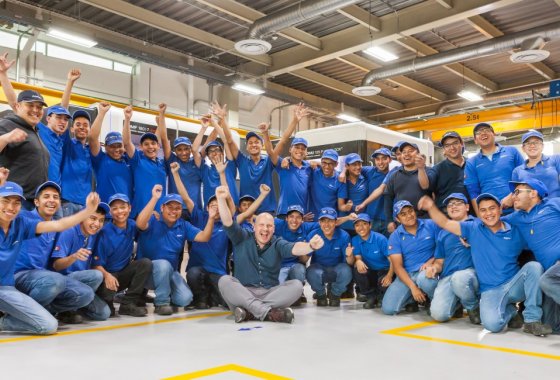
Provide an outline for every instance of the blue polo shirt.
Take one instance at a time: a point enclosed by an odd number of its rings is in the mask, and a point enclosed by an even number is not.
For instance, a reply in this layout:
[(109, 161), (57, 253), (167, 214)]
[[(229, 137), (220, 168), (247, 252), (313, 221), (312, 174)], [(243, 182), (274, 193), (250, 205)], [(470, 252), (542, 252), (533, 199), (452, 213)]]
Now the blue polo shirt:
[(133, 178), (128, 156), (125, 153), (120, 160), (115, 160), (108, 156), (104, 151), (100, 150), (96, 156), (91, 155), (91, 160), (96, 179), (96, 191), (99, 195), (102, 202), (107, 202), (110, 197), (117, 193), (126, 194), (131, 200), (133, 197)]
[[(348, 200), (352, 200), (353, 204), (351, 212), (355, 212), (355, 207), (363, 202), (369, 195), (368, 186), (368, 182), (369, 174), (374, 169), (370, 166), (366, 166), (368, 167), (363, 167), (361, 173), (355, 183), (353, 183), (347, 178), (346, 182), (347, 190), (347, 196)], [(348, 221), (340, 225), (342, 229), (354, 231), (354, 226), (352, 221)], [(348, 215), (348, 212), (342, 212), (341, 215)]]
[[(71, 228), (60, 233), (59, 237), (51, 254), (52, 259), (68, 257), (80, 249), (85, 248), (92, 251), (98, 234), (86, 237), (81, 230), (80, 224), (79, 224)], [(91, 269), (91, 266), (93, 254), (88, 257), (86, 261), (77, 260), (67, 268), (59, 272), (66, 275), (73, 272), (81, 271)]]
[(520, 210), (509, 215), (502, 219), (519, 229), (529, 248), (534, 254), (537, 260), (547, 270), (557, 262), (560, 258), (560, 236), (557, 232), (560, 225), (560, 198), (545, 198), (541, 203), (535, 206), (528, 212)]
[(388, 253), (388, 241), (386, 237), (376, 232), (371, 231), (369, 237), (365, 240), (358, 236), (354, 236), (352, 239), (353, 252), (355, 256), (361, 256), (362, 260), (367, 265), (370, 270), (382, 270), (389, 269), (390, 265), (389, 261), (387, 257)]
[(64, 145), (64, 152), (63, 156), (61, 177), (62, 199), (81, 205), (85, 205), (85, 201), (88, 195), (92, 190), (93, 168), (92, 166), (90, 150), (88, 144), (84, 145), (74, 138), (69, 138)]
[[(382, 172), (375, 167), (367, 174), (367, 180), (368, 196), (380, 186), (383, 184), (389, 172), (387, 173)], [(374, 220), (386, 220), (384, 209), (384, 197), (380, 196), (379, 198), (369, 204), (366, 209), (366, 213)]]
[(417, 221), (418, 225), (416, 235), (410, 233), (401, 225), (391, 234), (389, 240), (388, 255), (401, 254), (403, 261), (404, 269), (410, 273), (419, 271), (420, 267), (426, 262), (434, 256), (436, 245), (436, 239), (440, 229), (432, 220), (418, 219)]
[[(219, 174), (214, 164), (210, 163), (209, 159), (205, 159), (200, 167), (203, 185), (203, 193), (204, 205), (207, 205), (210, 197), (214, 195), (217, 187), (220, 186), (220, 181)], [(236, 206), (239, 202), (239, 194), (237, 190), (236, 180), (237, 170), (235, 161), (227, 160), (227, 164), (225, 172), (226, 178), (230, 193)]]
[[(210, 241), (205, 243), (193, 242), (189, 256), (187, 270), (194, 267), (203, 267), (207, 272), (223, 275), (227, 274), (226, 267), (226, 259), (228, 251), (228, 246), (229, 240), (221, 222), (215, 222)], [(208, 212), (203, 211), (195, 206), (191, 215), (191, 223), (196, 227), (200, 229), (204, 229), (208, 221), (209, 216)]]
[(511, 179), (513, 171), (516, 167), (523, 164), (523, 157), (515, 147), (496, 144), (496, 149), (492, 156), (491, 160), (484, 156), (481, 151), (474, 156), (468, 159), (464, 172), (465, 176), (464, 183), (469, 193), (471, 199), (475, 199), (479, 195), (483, 193), (489, 193), (495, 196), (500, 200), (510, 194), (509, 184), (508, 183)]
[(278, 210), (278, 215), (283, 215), (287, 213), (287, 208), (292, 205), (300, 205), (304, 210), (308, 210), (309, 206), (309, 188), (311, 183), (312, 175), (311, 176), (312, 169), (307, 161), (303, 161), (302, 165), (299, 169), (291, 161), (288, 169), (281, 169), (281, 163), (283, 158), (279, 157), (275, 169), (278, 174), (280, 186), (280, 190)]
[(259, 184), (266, 184), (272, 190), (265, 199), (257, 211), (257, 213), (266, 212), (275, 212), (277, 208), (275, 191), (272, 180), (272, 175), (274, 167), (268, 155), (262, 155), (259, 161), (256, 165), (249, 155), (239, 152), (235, 161), (239, 170), (240, 184), (240, 195), (251, 195), (256, 199), (260, 194)]
[(331, 177), (326, 177), (320, 167), (316, 169), (312, 170), (312, 178), (309, 190), (310, 194), (310, 210), (318, 219), (319, 211), (325, 207), (330, 207), (336, 210), (338, 209), (338, 199), (345, 199), (348, 197), (346, 184), (339, 181), (337, 176), (341, 173), (335, 170), (334, 173)]
[[(289, 229), (287, 221), (281, 219), (275, 218), (274, 222), (275, 224), (275, 235), (280, 237), (290, 242), (300, 242), (305, 241), (308, 234), (312, 231), (320, 228), (319, 223), (315, 222), (303, 222), (297, 230), (293, 231)], [(298, 257), (292, 256), (282, 260), (282, 267), (290, 267), (294, 264), (299, 262)]]
[(48, 171), (48, 179), (60, 185), (61, 183), (61, 178), (63, 154), (63, 149), (65, 141), (70, 138), (69, 135), (69, 127), (64, 134), (58, 135), (41, 122), (37, 126), (39, 136), (44, 144), (47, 148), (50, 154), (50, 157)]
[(146, 258), (153, 260), (164, 259), (170, 262), (174, 270), (178, 270), (178, 259), (183, 251), (186, 240), (193, 241), (196, 236), (201, 230), (195, 227), (183, 219), (179, 219), (173, 226), (168, 227), (163, 220), (158, 220), (153, 216), (149, 219), (149, 224), (146, 230), (140, 230), (138, 238), (137, 255), (137, 259)]
[(36, 237), (35, 230), (40, 220), (18, 215), (11, 223), (7, 234), (4, 233), (3, 229), (0, 229), (0, 286), (15, 286), (14, 275), (14, 266), (22, 248), (22, 244), (24, 240), (32, 239)]
[(130, 262), (132, 258), (135, 238), (137, 233), (135, 220), (129, 219), (124, 229), (118, 227), (112, 223), (107, 223), (98, 234), (97, 244), (93, 253), (93, 257), (92, 266), (101, 266), (108, 272), (113, 273), (122, 271)]
[(525, 242), (519, 230), (504, 221), (504, 229), (494, 233), (487, 227), (483, 223), (480, 219), (476, 218), (473, 221), (461, 222), (461, 233), (471, 246), (471, 250), (472, 258), (482, 292), (499, 286), (509, 281), (520, 270), (517, 260), (518, 256), (525, 246)]
[(346, 263), (346, 249), (351, 242), (350, 235), (344, 230), (336, 227), (332, 239), (327, 239), (320, 228), (309, 233), (306, 239), (309, 242), (316, 234), (322, 237), (324, 241), (323, 247), (318, 250), (313, 251), (311, 254), (311, 264), (319, 264), (325, 267), (333, 267), (341, 263)]
[(202, 194), (201, 190), (202, 180), (200, 169), (194, 164), (194, 159), (190, 158), (187, 162), (184, 162), (178, 158), (176, 154), (172, 152), (169, 160), (165, 161), (167, 172), (168, 170), (169, 186), (169, 193), (178, 193), (174, 178), (171, 173), (170, 164), (176, 161), (179, 165), (179, 175), (186, 189), (189, 196), (198, 208), (202, 208)]
[[(23, 241), (20, 253), (15, 264), (15, 268), (14, 272), (17, 273), (24, 270), (47, 269), (50, 256), (58, 236), (58, 232), (48, 232), (28, 240)], [(21, 215), (25, 217), (39, 222), (44, 220), (38, 213), (37, 208), (32, 211), (21, 210)]]
[[(140, 150), (136, 150), (129, 163), (132, 170), (134, 185), (134, 194), (132, 206), (131, 218), (135, 218), (149, 202), (152, 196), (152, 190), (155, 185), (159, 184), (163, 186), (163, 195), (167, 194), (166, 187), (166, 173), (164, 161), (160, 158), (150, 159), (145, 156)], [(159, 212), (163, 196), (156, 205), (155, 210)]]
[[(435, 259), (444, 259), (442, 272), (440, 274), (441, 278), (451, 275), (457, 271), (472, 268), (473, 264), (470, 247), (465, 247), (462, 243), (459, 237), (445, 230), (441, 230), (438, 235), (436, 252), (435, 255)], [(471, 217), (469, 217), (465, 222), (475, 220)]]
[(533, 167), (527, 167), (528, 160), (524, 163), (513, 170), (511, 181), (524, 181), (531, 178), (539, 180), (545, 184), (550, 198), (556, 197), (560, 197), (560, 156), (556, 155), (550, 156), (542, 155), (542, 160)]

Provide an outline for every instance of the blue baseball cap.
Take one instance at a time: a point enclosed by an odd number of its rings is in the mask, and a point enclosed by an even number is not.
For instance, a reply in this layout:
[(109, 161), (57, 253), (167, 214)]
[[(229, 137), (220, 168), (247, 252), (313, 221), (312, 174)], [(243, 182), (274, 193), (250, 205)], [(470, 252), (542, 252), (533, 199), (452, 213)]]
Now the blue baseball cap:
[(100, 202), (97, 209), (102, 209), (105, 213), (107, 216), (110, 212), (110, 208), (108, 204), (103, 202)]
[(180, 195), (178, 194), (171, 193), (166, 195), (162, 198), (162, 200), (161, 204), (164, 205), (165, 205), (171, 202), (177, 202), (181, 204), (183, 207), (183, 201)]
[(468, 204), (468, 201), (465, 195), (461, 193), (452, 193), (444, 199), (443, 204), (445, 206), (447, 206), (448, 202), (452, 199), (457, 199), (462, 201), (466, 204)]
[(213, 195), (211, 195), (206, 203), (206, 207), (207, 206), (214, 200), (217, 200), (217, 198), (215, 194)]
[(406, 141), (401, 141), (397, 142), (391, 149), (391, 152), (394, 153), (399, 150), (400, 150), (401, 145)]
[(444, 141), (445, 139), (450, 138), (456, 138), (460, 140), (461, 142), (463, 141), (461, 137), (457, 132), (453, 131), (447, 131), (442, 137), (439, 143), (438, 144), (439, 147), (443, 147)]
[(151, 132), (147, 132), (141, 135), (140, 142), (141, 144), (144, 140), (149, 139), (158, 142), (158, 138), (157, 135)]
[(511, 193), (515, 190), (517, 186), (522, 184), (531, 187), (534, 191), (535, 189), (541, 198), (541, 199), (547, 197), (548, 195), (548, 190), (545, 184), (539, 180), (533, 178), (529, 178), (523, 181), (509, 181), (509, 186)]
[(26, 200), (25, 199), (23, 195), (23, 190), (21, 186), (14, 182), (7, 181), (3, 186), (0, 186), (0, 197), (19, 196), (22, 200)]
[(249, 194), (246, 194), (244, 195), (239, 198), (239, 202), (241, 202), (243, 200), (248, 200), (255, 201), (255, 197)]
[(319, 213), (318, 220), (325, 218), (333, 220), (336, 220), (337, 218), (337, 214), (336, 210), (330, 207), (324, 207), (326, 208), (322, 208)]
[(387, 148), (379, 148), (372, 153), (371, 158), (374, 158), (379, 155), (384, 155), (390, 157), (391, 157), (391, 151)]
[(354, 224), (359, 221), (363, 221), (367, 223), (370, 223), (371, 221), (371, 217), (366, 213), (361, 213), (357, 215), (357, 219), (353, 222)]
[(413, 207), (413, 206), (409, 201), (405, 200), (396, 201), (393, 207), (393, 219), (395, 219), (396, 220), (398, 215), (402, 210), (403, 208), (408, 207)]
[(82, 117), (86, 118), (90, 123), (91, 121), (91, 117), (89, 113), (87, 111), (83, 110), (78, 110), (73, 113), (72, 118), (73, 119), (75, 120), (77, 118)]
[(493, 194), (487, 193), (481, 193), (476, 199), (476, 204), (479, 205), (481, 201), (486, 200), (491, 200), (495, 201), (498, 205), (501, 205), (501, 203), (499, 199), (495, 196)]
[(37, 92), (33, 90), (27, 90), (20, 92), (17, 98), (17, 103), (23, 102), (27, 103), (38, 102), (42, 103), (44, 107), (48, 106), (44, 100), (44, 98)]
[(287, 215), (294, 211), (299, 212), (302, 216), (306, 213), (305, 212), (302, 206), (295, 204), (297, 205), (292, 205), (287, 208), (287, 212), (286, 213)]
[(119, 132), (114, 131), (108, 133), (105, 138), (105, 146), (109, 146), (113, 144), (119, 143), (123, 143), (123, 137), (121, 133)]
[(177, 148), (178, 146), (183, 145), (192, 146), (192, 144), (191, 140), (187, 137), (179, 137), (175, 139), (173, 144), (173, 148)]
[(522, 136), (522, 143), (523, 145), (526, 141), (527, 140), (532, 137), (536, 137), (540, 139), (542, 141), (544, 141), (544, 137), (543, 137), (542, 133), (541, 133), (537, 131), (529, 131)]
[(246, 141), (247, 141), (252, 137), (254, 137), (258, 139), (262, 142), (263, 142), (263, 138), (256, 133), (252, 131), (251, 131), (247, 133), (245, 137)]
[(56, 182), (50, 181), (46, 181), (37, 187), (34, 197), (37, 198), (42, 190), (48, 187), (50, 187), (54, 188), (58, 191), (59, 195), (61, 192), (61, 188)]
[(321, 159), (329, 159), (333, 161), (338, 162), (338, 157), (339, 159), (338, 153), (333, 149), (328, 149), (324, 151), (321, 157)]
[(299, 137), (295, 137), (292, 141), (291, 146), (297, 145), (300, 144), (304, 145), (306, 148), (308, 145), (307, 139)]
[(215, 140), (214, 140), (207, 144), (207, 145), (205, 149), (206, 154), (207, 153), (209, 148), (213, 146), (216, 146), (223, 150), (223, 147), (221, 143)]
[(124, 202), (130, 204), (130, 200), (128, 196), (126, 194), (120, 193), (116, 193), (109, 198), (107, 203), (110, 205), (111, 205), (111, 203), (117, 200), (123, 201)]
[(419, 148), (417, 144), (408, 142), (409, 141), (403, 141), (401, 144), (399, 149), (402, 151), (403, 150), (405, 146), (410, 146), (414, 148), (418, 151), (419, 151)]
[(493, 128), (490, 124), (483, 122), (482, 123), (478, 123), (474, 128), (473, 131), (473, 135), (477, 135), (476, 134), (479, 129), (486, 128), (490, 129), (493, 132), (491, 133), (495, 133)]
[(347, 155), (345, 159), (345, 163), (348, 165), (352, 164), (356, 162), (363, 162), (363, 161), (360, 156), (356, 153), (351, 153)]
[(59, 105), (54, 105), (56, 106), (52, 106), (47, 109), (47, 116), (49, 116), (54, 113), (54, 114), (59, 115), (65, 115), (69, 118), (71, 118), (71, 115), (69, 111), (64, 107)]

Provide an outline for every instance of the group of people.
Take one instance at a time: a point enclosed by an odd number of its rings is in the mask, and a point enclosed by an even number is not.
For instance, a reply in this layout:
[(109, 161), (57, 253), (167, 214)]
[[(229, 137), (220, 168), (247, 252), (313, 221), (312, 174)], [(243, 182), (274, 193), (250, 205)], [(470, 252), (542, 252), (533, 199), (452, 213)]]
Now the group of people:
[[(95, 119), (86, 110), (68, 111), (72, 88), (82, 73), (72, 69), (60, 104), (48, 107), (40, 93), (29, 90), (16, 94), (6, 74), (12, 63), (0, 55), (0, 83), (14, 113), (0, 120), (0, 283), (0, 330), (48, 334), (56, 333), (57, 323), (81, 323), (83, 319), (102, 320), (118, 315), (147, 316), (146, 302), (153, 302), (158, 315), (169, 315), (184, 307), (203, 309), (220, 305), (232, 309), (236, 323), (252, 319), (291, 323), (295, 317), (292, 307), (307, 301), (302, 288), (308, 282), (318, 307), (340, 307), (340, 299), (357, 292), (365, 310), (379, 307), (387, 316), (424, 308), (435, 320), (444, 321), (467, 314), (470, 321), (496, 333), (508, 326), (541, 337), (560, 330), (560, 237), (550, 232), (560, 224), (559, 187), (560, 161), (542, 154), (544, 136), (533, 130), (521, 138), (526, 161), (517, 149), (497, 144), (492, 126), (483, 122), (474, 127), (474, 138), (481, 151), (467, 161), (463, 156), (464, 144), (460, 135), (449, 130), (440, 141), (446, 159), (431, 168), (415, 144), (403, 140), (391, 148), (381, 147), (372, 153), (373, 166), (364, 165), (361, 155), (348, 152), (342, 160), (334, 149), (324, 150), (319, 163), (306, 161), (307, 140), (291, 135), (308, 111), (302, 103), (295, 107), (293, 118), (274, 147), (266, 123), (246, 135), (246, 153), (239, 150), (227, 122), (227, 107), (214, 103), (202, 120), (197, 138), (177, 137), (171, 144), (165, 124), (166, 105), (160, 103), (156, 131), (142, 134), (138, 149), (131, 140), (132, 107), (125, 107), (123, 130), (111, 130), (100, 144), (102, 122), (111, 105), (101, 101)], [(275, 171), (279, 181), (278, 198), (272, 182)], [(181, 261), (187, 261), (185, 278), (180, 275)], [(151, 301), (147, 291), (154, 290), (155, 298)], [(288, 147), (288, 157), (280, 155)]]

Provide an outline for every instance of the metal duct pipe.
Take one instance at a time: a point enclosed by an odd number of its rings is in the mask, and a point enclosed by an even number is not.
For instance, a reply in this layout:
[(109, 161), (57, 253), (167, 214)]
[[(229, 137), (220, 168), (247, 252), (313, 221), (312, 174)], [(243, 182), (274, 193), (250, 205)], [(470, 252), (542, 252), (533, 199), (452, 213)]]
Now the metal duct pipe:
[(250, 28), (247, 34), (247, 38), (254, 39), (261, 39), (270, 33), (273, 33), (324, 13), (336, 10), (340, 8), (360, 2), (359, 0), (308, 0), (293, 5), (272, 14), (263, 17), (256, 20)]
[(550, 39), (560, 38), (560, 23), (552, 23), (547, 25), (520, 32), (505, 36), (499, 37), (477, 44), (471, 45), (432, 55), (413, 59), (405, 62), (400, 62), (370, 71), (362, 80), (362, 86), (369, 86), (378, 80), (390, 78), (396, 76), (403, 75), (430, 68), (495, 54), (520, 47), (525, 40), (537, 38)]
[(519, 101), (524, 100), (532, 95), (532, 91), (536, 91), (538, 92), (547, 90), (550, 87), (543, 85), (539, 86), (531, 85), (504, 91), (487, 96), (482, 101), (472, 102), (465, 100), (459, 100), (447, 103), (438, 108), (435, 114), (438, 115), (444, 114), (451, 111), (459, 110), (466, 107), (481, 106), (489, 105), (507, 101)]

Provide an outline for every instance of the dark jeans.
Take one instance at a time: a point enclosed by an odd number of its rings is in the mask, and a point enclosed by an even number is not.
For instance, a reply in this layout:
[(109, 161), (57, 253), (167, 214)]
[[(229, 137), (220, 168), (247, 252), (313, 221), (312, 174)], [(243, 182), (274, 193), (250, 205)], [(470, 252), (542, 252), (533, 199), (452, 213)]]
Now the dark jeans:
[[(111, 274), (118, 280), (119, 284), (118, 291), (127, 289), (126, 293), (123, 298), (121, 304), (137, 304), (144, 291), (144, 285), (152, 273), (152, 261), (146, 258), (133, 261), (126, 266), (123, 270)], [(109, 304), (112, 304), (116, 291), (111, 290), (106, 288), (104, 280), (97, 290), (97, 295)]]
[(187, 282), (193, 294), (193, 298), (194, 302), (204, 302), (208, 304), (214, 304), (227, 305), (222, 298), (218, 285), (219, 279), (224, 275), (208, 272), (202, 267), (197, 266), (188, 269), (186, 277), (187, 277)]
[(384, 295), (387, 288), (382, 286), (381, 283), (382, 279), (387, 275), (388, 271), (387, 269), (380, 270), (368, 269), (366, 273), (363, 274), (358, 272), (354, 266), (353, 271), (353, 278), (360, 290), (360, 293), (368, 297), (372, 297), (380, 301), (381, 301)]

